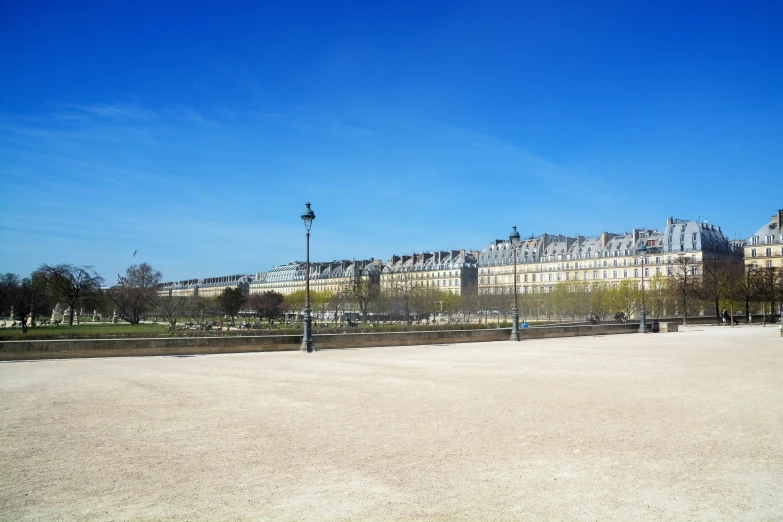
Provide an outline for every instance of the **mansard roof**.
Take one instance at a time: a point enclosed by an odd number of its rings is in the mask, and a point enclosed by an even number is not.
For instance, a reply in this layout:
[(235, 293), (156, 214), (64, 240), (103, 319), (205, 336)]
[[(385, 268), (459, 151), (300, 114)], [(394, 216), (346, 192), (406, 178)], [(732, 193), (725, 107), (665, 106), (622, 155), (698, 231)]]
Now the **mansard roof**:
[(764, 238), (768, 236), (773, 236), (773, 243), (779, 243), (783, 242), (783, 210), (778, 210), (777, 214), (772, 216), (769, 222), (756, 231), (753, 237)]
[(478, 264), (472, 252), (462, 249), (460, 250), (438, 251), (431, 252), (415, 253), (410, 255), (394, 256), (383, 266), (382, 273), (391, 273), (405, 271), (428, 271), (467, 268), (475, 268)]
[[(635, 229), (629, 233), (617, 234), (605, 232), (596, 237), (581, 237), (576, 238), (559, 235), (550, 235), (544, 234), (539, 238), (532, 238), (520, 241), (517, 252), (517, 260), (519, 264), (528, 263), (558, 261), (599, 256), (618, 256), (635, 255), (638, 247), (643, 240), (646, 248), (656, 248), (658, 252), (687, 252), (691, 251), (728, 252), (732, 251), (731, 243), (725, 237), (718, 226), (690, 221), (669, 219), (666, 230), (660, 232), (654, 229)], [(513, 263), (513, 250), (510, 242), (506, 240), (496, 240), (484, 248), (479, 257), (479, 266), (509, 265)], [(681, 248), (680, 236), (684, 239)]]

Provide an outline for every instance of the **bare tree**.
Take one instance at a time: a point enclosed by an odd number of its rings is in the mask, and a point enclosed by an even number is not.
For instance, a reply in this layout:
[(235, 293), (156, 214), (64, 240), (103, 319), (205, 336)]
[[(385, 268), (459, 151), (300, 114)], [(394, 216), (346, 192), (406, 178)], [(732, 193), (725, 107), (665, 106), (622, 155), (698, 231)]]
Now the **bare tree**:
[(751, 303), (757, 298), (759, 283), (759, 274), (758, 269), (754, 264), (749, 264), (744, 267), (743, 275), (739, 289), (745, 308), (745, 315), (750, 323), (751, 317)]
[(174, 332), (177, 321), (187, 313), (188, 297), (169, 295), (164, 296), (159, 296), (155, 301), (153, 308), (169, 325), (169, 330)]
[(435, 288), (419, 287), (414, 290), (412, 297), (412, 303), (413, 307), (416, 312), (418, 317), (425, 316), (428, 321), (432, 319), (434, 323), (434, 316), (441, 308), (441, 302), (442, 296), (449, 293), (440, 291)]
[(757, 294), (758, 300), (762, 307), (762, 312), (764, 315), (764, 320), (766, 323), (766, 315), (767, 303), (770, 307), (770, 315), (774, 317), (775, 309), (775, 303), (779, 301), (783, 296), (783, 270), (773, 267), (764, 267), (758, 269), (757, 287)]
[(410, 316), (414, 311), (414, 294), (421, 282), (414, 278), (410, 272), (405, 271), (393, 274), (389, 288), (387, 290), (387, 294), (390, 299), (393, 311), (398, 314), (405, 316), (407, 324), (411, 322)]
[(716, 320), (720, 325), (721, 317), (721, 309), (720, 302), (728, 298), (725, 294), (726, 288), (725, 279), (735, 277), (735, 267), (741, 267), (741, 259), (732, 257), (732, 258), (705, 261), (703, 265), (703, 274), (697, 286), (697, 294), (703, 301), (711, 303), (714, 307)]
[(184, 310), (185, 315), (191, 318), (198, 323), (203, 328), (205, 316), (210, 317), (216, 313), (217, 305), (214, 298), (193, 295), (186, 298), (185, 311)]
[(348, 299), (359, 311), (362, 316), (362, 321), (367, 323), (367, 315), (377, 307), (380, 295), (379, 277), (373, 273), (363, 274), (357, 267), (356, 272), (342, 288), (342, 292)]
[(730, 323), (733, 328), (734, 324), (734, 308), (740, 306), (745, 299), (744, 282), (745, 271), (743, 265), (735, 263), (728, 263), (723, 270), (720, 271), (718, 281), (720, 286), (719, 291), (721, 298), (721, 305), (728, 306), (729, 310)]
[(678, 308), (683, 317), (683, 325), (687, 325), (687, 316), (691, 302), (697, 296), (699, 276), (697, 266), (692, 257), (687, 255), (678, 255), (672, 262), (672, 272), (669, 278), (670, 286)]
[(30, 278), (21, 279), (15, 274), (7, 273), (0, 276), (0, 298), (2, 301), (2, 308), (7, 308), (14, 313), (13, 320), (18, 314), (23, 333), (27, 333), (29, 326), (28, 320), (32, 316), (39, 296)]
[(161, 272), (154, 270), (147, 262), (139, 265), (131, 265), (126, 271), (126, 276), (121, 278), (117, 285), (106, 291), (107, 296), (117, 308), (121, 319), (131, 324), (138, 324), (155, 301), (157, 296), (156, 292), (162, 277)]
[(73, 326), (73, 321), (76, 308), (82, 300), (100, 291), (100, 286), (103, 280), (94, 270), (92, 266), (78, 266), (67, 264), (62, 264), (54, 266), (44, 264), (37, 271), (43, 275), (54, 294), (63, 299), (68, 303), (70, 310), (68, 321), (69, 326)]

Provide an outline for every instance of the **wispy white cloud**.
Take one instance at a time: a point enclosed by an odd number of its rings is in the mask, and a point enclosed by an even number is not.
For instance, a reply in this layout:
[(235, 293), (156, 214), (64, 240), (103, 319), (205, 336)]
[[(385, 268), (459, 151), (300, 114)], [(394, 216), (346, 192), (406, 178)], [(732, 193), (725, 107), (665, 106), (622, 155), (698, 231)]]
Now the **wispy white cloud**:
[(149, 122), (158, 118), (158, 112), (138, 105), (117, 103), (118, 104), (56, 104), (48, 115), (52, 119), (57, 120), (78, 122), (93, 119), (122, 122)]

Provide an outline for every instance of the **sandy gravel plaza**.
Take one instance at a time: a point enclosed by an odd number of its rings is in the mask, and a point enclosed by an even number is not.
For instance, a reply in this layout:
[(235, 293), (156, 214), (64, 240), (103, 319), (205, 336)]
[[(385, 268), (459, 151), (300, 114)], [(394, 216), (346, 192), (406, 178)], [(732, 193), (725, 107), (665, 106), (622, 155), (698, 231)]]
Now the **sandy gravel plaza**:
[(677, 333), (636, 334), (526, 341), (300, 352), (8, 362), (0, 364), (0, 520), (43, 520), (342, 520), (361, 521), (384, 520), (783, 520), (783, 343), (777, 327), (688, 327)]

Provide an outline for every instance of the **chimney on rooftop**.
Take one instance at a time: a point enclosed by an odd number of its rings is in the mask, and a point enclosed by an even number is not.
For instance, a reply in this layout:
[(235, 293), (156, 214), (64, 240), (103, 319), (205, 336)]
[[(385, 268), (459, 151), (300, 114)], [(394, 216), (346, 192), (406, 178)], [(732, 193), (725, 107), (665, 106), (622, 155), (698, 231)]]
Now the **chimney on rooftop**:
[(613, 234), (607, 232), (603, 232), (600, 236), (601, 241), (602, 249), (605, 249), (609, 240), (613, 237)]

